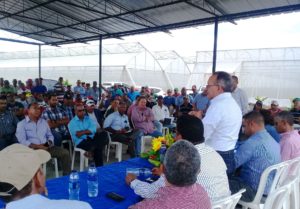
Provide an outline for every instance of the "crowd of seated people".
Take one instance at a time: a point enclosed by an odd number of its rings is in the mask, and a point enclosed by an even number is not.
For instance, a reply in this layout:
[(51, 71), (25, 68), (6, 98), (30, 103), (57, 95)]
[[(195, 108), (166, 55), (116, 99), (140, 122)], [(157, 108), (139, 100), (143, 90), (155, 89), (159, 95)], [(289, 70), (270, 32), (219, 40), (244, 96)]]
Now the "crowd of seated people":
[[(154, 168), (154, 173), (160, 175), (159, 179), (152, 185), (140, 181), (133, 175), (126, 176), (126, 183), (139, 195), (146, 199), (131, 208), (155, 208), (158, 203), (166, 208), (171, 208), (175, 205), (191, 203), (190, 209), (201, 200), (203, 207), (198, 208), (211, 208), (211, 203), (245, 188), (246, 192), (242, 196), (243, 201), (252, 201), (256, 193), (261, 175), (266, 168), (277, 163), (295, 158), (300, 156), (300, 139), (299, 132), (293, 128), (295, 124), (299, 124), (300, 110), (300, 98), (293, 99), (294, 107), (289, 111), (281, 110), (277, 101), (272, 101), (270, 109), (265, 109), (261, 101), (257, 102), (251, 112), (245, 103), (244, 92), (237, 87), (238, 81), (236, 76), (232, 76), (225, 72), (219, 71), (211, 75), (203, 92), (198, 94), (195, 84), (192, 88), (192, 93), (188, 94), (184, 86), (181, 91), (168, 89), (165, 97), (155, 95), (147, 85), (139, 91), (133, 86), (127, 89), (116, 84), (111, 88), (106, 88), (94, 81), (92, 85), (78, 80), (74, 89), (69, 85), (64, 85), (63, 77), (59, 78), (53, 92), (48, 92), (41, 79), (28, 79), (25, 84), (14, 79), (11, 86), (8, 80), (0, 79), (0, 151), (14, 143), (19, 143), (34, 149), (44, 149), (53, 157), (57, 157), (62, 165), (64, 176), (70, 172), (70, 163), (67, 150), (62, 147), (62, 140), (73, 140), (74, 145), (86, 151), (86, 156), (93, 159), (98, 167), (103, 165), (103, 150), (108, 141), (108, 133), (112, 140), (128, 145), (128, 152), (131, 157), (139, 156), (141, 151), (141, 136), (150, 135), (154, 137), (162, 136), (163, 127), (167, 118), (177, 117), (176, 136), (177, 142), (168, 150), (162, 168)], [(178, 203), (167, 195), (173, 191), (184, 196), (186, 200), (181, 199)], [(264, 194), (268, 195), (270, 185), (274, 177), (270, 176), (267, 181), (267, 185)], [(37, 132), (29, 131), (36, 128)], [(193, 197), (194, 202), (188, 200)], [(175, 168), (179, 173), (174, 172)], [(196, 196), (200, 198), (195, 200)]]

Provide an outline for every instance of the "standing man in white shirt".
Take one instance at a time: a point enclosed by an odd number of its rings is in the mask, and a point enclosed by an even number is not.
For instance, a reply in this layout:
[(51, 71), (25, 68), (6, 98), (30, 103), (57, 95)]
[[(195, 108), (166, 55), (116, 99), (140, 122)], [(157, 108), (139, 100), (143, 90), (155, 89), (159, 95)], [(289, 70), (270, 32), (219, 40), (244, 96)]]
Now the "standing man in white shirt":
[[(47, 151), (39, 149), (40, 150), (34, 150), (20, 144), (14, 144), (0, 151), (0, 165), (1, 169), (0, 176), (0, 197), (7, 202), (6, 209), (56, 209), (61, 208), (84, 209), (92, 209), (88, 203), (74, 200), (51, 200), (41, 194), (46, 193), (45, 180), (45, 176), (41, 168), (42, 164), (50, 160), (50, 155)], [(59, 187), (62, 185), (56, 185)]]
[(232, 97), (233, 97), (241, 109), (242, 113), (242, 115), (244, 115), (249, 112), (248, 98), (245, 92), (245, 91), (240, 88), (238, 88), (238, 77), (234, 75), (232, 76), (233, 86)]
[(214, 73), (209, 79), (205, 90), (207, 94), (208, 99), (210, 99), (210, 105), (203, 120), (205, 141), (207, 145), (211, 146), (213, 148), (221, 155), (225, 162), (227, 166), (227, 174), (231, 174), (235, 170), (234, 159), (234, 150), (238, 137), (242, 122), (242, 113), (240, 108), (234, 99), (231, 94), (232, 88), (232, 80), (231, 76), (227, 72), (219, 71)]

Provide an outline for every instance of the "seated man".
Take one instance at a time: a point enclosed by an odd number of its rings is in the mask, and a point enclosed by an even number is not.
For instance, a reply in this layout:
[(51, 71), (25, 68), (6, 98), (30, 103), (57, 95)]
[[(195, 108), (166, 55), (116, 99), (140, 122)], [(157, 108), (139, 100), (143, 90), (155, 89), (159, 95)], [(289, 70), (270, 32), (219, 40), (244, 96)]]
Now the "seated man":
[(138, 130), (139, 129), (132, 130), (130, 126), (128, 118), (126, 114), (126, 104), (122, 101), (119, 106), (118, 111), (111, 114), (105, 119), (104, 124), (104, 129), (109, 132), (111, 133), (111, 137), (112, 141), (117, 141), (122, 143), (128, 145), (129, 153), (132, 157), (138, 156), (140, 154), (141, 142), (141, 138), (143, 135), (142, 131)]
[(82, 104), (78, 104), (76, 105), (75, 106), (75, 112), (76, 116), (71, 120), (68, 126), (73, 141), (76, 147), (80, 148), (86, 151), (88, 156), (91, 157), (93, 156), (94, 161), (96, 166), (102, 166), (103, 164), (103, 158), (102, 154), (104, 146), (107, 144), (107, 134), (104, 132), (98, 133), (100, 132), (96, 132), (96, 125), (92, 119), (88, 116), (87, 116), (85, 112), (84, 105)]
[(172, 91), (173, 90), (169, 89), (167, 91), (167, 97), (166, 95), (163, 99), (163, 104), (167, 106), (171, 115), (173, 115), (175, 106), (175, 98), (176, 97), (172, 96)]
[(48, 123), (52, 133), (54, 137), (54, 144), (57, 146), (61, 146), (61, 142), (65, 139), (71, 138), (69, 136), (69, 134), (66, 126), (69, 122), (69, 120), (65, 112), (58, 105), (58, 99), (56, 95), (57, 94), (49, 94), (48, 97), (48, 101), (49, 107), (47, 107), (44, 111), (42, 116)]
[(165, 118), (170, 118), (170, 114), (168, 109), (163, 103), (163, 98), (162, 96), (158, 96), (157, 101), (157, 105), (155, 105), (152, 107), (153, 115), (154, 113), (154, 118), (157, 122), (158, 121), (163, 124)]
[(297, 130), (294, 130), (293, 125), (293, 121), (294, 119), (292, 114), (286, 111), (282, 111), (275, 116), (275, 125), (278, 132), (280, 133), (281, 137), (280, 143), (281, 151), (281, 160), (283, 161), (290, 160), (297, 157), (300, 157), (300, 136)]
[(70, 172), (70, 168), (71, 164), (69, 154), (67, 150), (63, 148), (54, 145), (54, 138), (47, 122), (45, 119), (41, 118), (41, 111), (39, 105), (36, 103), (31, 103), (28, 108), (28, 115), (23, 120), (18, 123), (16, 132), (16, 136), (19, 142), (24, 145), (34, 149), (42, 149), (48, 151), (52, 157), (57, 158), (62, 165), (63, 175), (68, 175)]
[(65, 114), (68, 118), (70, 120), (75, 116), (74, 109), (74, 105), (73, 98), (72, 94), (68, 93), (65, 93), (64, 96), (63, 101), (63, 105), (62, 103), (61, 108), (65, 113)]
[(12, 94), (8, 93), (7, 96), (7, 109), (13, 113), (14, 113), (16, 117), (17, 117), (19, 121), (23, 119), (24, 119), (25, 115), (24, 114), (24, 105), (21, 103), (15, 100), (15, 94)]
[(7, 99), (5, 95), (1, 95), (0, 98), (0, 150), (1, 150), (10, 145), (17, 142), (17, 140), (15, 136), (16, 129), (18, 121), (17, 117), (10, 111), (7, 110)]
[(268, 110), (271, 112), (271, 116), (274, 118), (276, 115), (282, 111), (279, 107), (279, 105), (277, 101), (275, 100), (274, 99), (271, 103), (271, 108)]
[(290, 111), (294, 118), (294, 123), (296, 124), (300, 124), (300, 98), (294, 98), (293, 101), (293, 107)]
[(163, 166), (165, 177), (165, 183), (167, 186), (160, 188), (156, 197), (152, 199), (146, 199), (141, 202), (128, 208), (133, 209), (137, 209), (141, 208), (146, 209), (165, 209), (184, 208), (211, 209), (211, 202), (206, 191), (205, 191), (201, 185), (196, 184), (197, 177), (200, 171), (201, 172), (200, 168), (201, 164), (200, 156), (197, 150), (189, 141), (182, 140), (173, 144), (167, 151), (164, 160)]
[[(256, 194), (260, 180), (260, 178), (264, 170), (270, 166), (281, 162), (280, 155), (280, 147), (279, 145), (264, 128), (264, 121), (262, 116), (259, 112), (253, 111), (244, 115), (243, 123), (245, 135), (249, 137), (247, 140), (238, 147), (235, 153), (234, 160), (235, 158), (235, 167), (237, 168), (241, 167), (240, 171), (238, 176), (232, 177), (229, 181), (231, 193), (237, 193), (241, 188), (246, 188), (246, 192), (243, 193), (241, 199), (244, 201), (252, 201)], [(268, 194), (271, 184), (273, 180), (273, 176), (271, 174), (268, 178), (264, 194)]]
[(141, 96), (139, 98), (137, 107), (132, 109), (132, 116), (131, 114), (132, 123), (134, 124), (135, 128), (140, 129), (146, 135), (150, 135), (155, 137), (162, 136), (162, 134), (160, 131), (156, 130), (154, 130), (154, 126), (153, 122), (154, 120), (154, 116), (152, 111), (150, 108), (146, 107), (146, 104), (147, 102), (145, 97)]
[(95, 122), (97, 130), (99, 133), (102, 130), (101, 127), (103, 123), (103, 116), (100, 110), (95, 108), (95, 104), (94, 100), (90, 99), (86, 101), (86, 111), (88, 116)]
[(117, 111), (118, 109), (118, 105), (119, 107), (120, 100), (116, 99), (114, 99), (111, 103), (111, 104), (107, 109), (104, 115), (104, 118), (108, 117), (109, 115)]
[(185, 96), (184, 98), (183, 96), (183, 103), (184, 104), (180, 105), (179, 110), (179, 116), (182, 115), (187, 114), (194, 109), (193, 108), (193, 107), (191, 103), (190, 102), (189, 97)]
[[(204, 143), (203, 128), (202, 122), (199, 118), (189, 115), (184, 115), (179, 118), (177, 122), (176, 133), (176, 140), (184, 139), (194, 144), (201, 158), (201, 172), (198, 174), (196, 183), (200, 184), (206, 191), (212, 202), (219, 200), (230, 195), (228, 179), (226, 172), (227, 168), (222, 157), (213, 149)], [(165, 180), (165, 176), (163, 175), (155, 182), (151, 184), (137, 180), (135, 176), (131, 175), (127, 175), (127, 181), (136, 194), (140, 195), (143, 198), (153, 198), (157, 196), (157, 191), (162, 187), (166, 187)], [(157, 172), (160, 173), (160, 169), (153, 169)]]
[(0, 165), (1, 169), (0, 180), (0, 197), (7, 202), (6, 209), (46, 209), (61, 208), (84, 209), (91, 209), (91, 206), (87, 203), (74, 200), (51, 200), (44, 196), (43, 194), (47, 193), (45, 185), (45, 176), (41, 168), (42, 164), (46, 163), (50, 158), (50, 154), (43, 150), (33, 150), (23, 145), (15, 144), (6, 148), (0, 152)]

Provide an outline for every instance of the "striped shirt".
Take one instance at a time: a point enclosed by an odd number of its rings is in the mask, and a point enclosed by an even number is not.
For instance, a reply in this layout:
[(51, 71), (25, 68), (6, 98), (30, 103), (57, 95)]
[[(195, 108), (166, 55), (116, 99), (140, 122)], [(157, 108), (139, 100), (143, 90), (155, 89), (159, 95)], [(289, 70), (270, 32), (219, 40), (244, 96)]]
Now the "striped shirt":
[(132, 206), (128, 209), (211, 209), (211, 203), (207, 194), (203, 188), (198, 184), (193, 184), (195, 185), (183, 187), (169, 186), (162, 187), (158, 192), (158, 197), (151, 199), (147, 199)]
[[(222, 158), (215, 150), (208, 146), (203, 143), (194, 146), (199, 152), (201, 159), (201, 166), (199, 175), (197, 177), (197, 183), (201, 185), (206, 191), (212, 202), (213, 202), (222, 198), (229, 196), (231, 192), (229, 188), (228, 179), (226, 172), (227, 168)], [(142, 181), (135, 179), (137, 180), (132, 181), (130, 185), (134, 192), (144, 198), (153, 198), (157, 197), (157, 193), (160, 188), (165, 186), (165, 178), (163, 174), (158, 180), (151, 184)]]
[[(47, 107), (43, 113), (42, 116), (46, 121), (55, 121), (65, 119), (63, 118), (67, 117), (66, 113), (61, 108), (57, 107), (53, 108), (49, 107)], [(61, 125), (57, 128), (55, 128), (55, 130), (63, 134), (67, 134), (68, 133), (67, 129), (65, 125)]]

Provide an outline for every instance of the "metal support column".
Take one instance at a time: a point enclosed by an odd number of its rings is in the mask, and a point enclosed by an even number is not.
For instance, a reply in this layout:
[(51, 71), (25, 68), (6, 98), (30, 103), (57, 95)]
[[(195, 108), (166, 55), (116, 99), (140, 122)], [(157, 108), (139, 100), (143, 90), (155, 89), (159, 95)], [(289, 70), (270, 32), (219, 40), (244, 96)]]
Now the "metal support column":
[(102, 85), (102, 35), (100, 35), (99, 38), (99, 93), (100, 93), (99, 98), (100, 100), (101, 96), (102, 90), (100, 86)]
[(217, 47), (218, 31), (218, 17), (216, 17), (215, 20), (214, 35), (214, 42), (213, 55), (213, 59), (212, 72), (213, 74), (216, 70), (216, 66), (217, 54)]
[(39, 46), (39, 64), (38, 68), (39, 72), (39, 78), (41, 78), (41, 45), (37, 45)]

